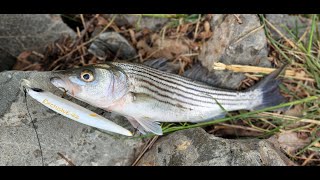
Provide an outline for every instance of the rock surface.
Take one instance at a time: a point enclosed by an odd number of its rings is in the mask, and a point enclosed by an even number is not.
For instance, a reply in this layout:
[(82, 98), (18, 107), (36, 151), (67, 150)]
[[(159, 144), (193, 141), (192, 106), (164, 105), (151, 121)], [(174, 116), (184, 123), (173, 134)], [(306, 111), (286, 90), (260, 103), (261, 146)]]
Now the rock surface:
[(14, 65), (16, 61), (16, 57), (12, 55), (0, 48), (0, 72), (2, 71), (11, 69)]
[(199, 128), (180, 131), (161, 138), (157, 141), (147, 153), (143, 156), (138, 165), (143, 166), (219, 166), (283, 166), (291, 163), (289, 159), (287, 158), (268, 141), (266, 140), (240, 140), (222, 139), (206, 133), (203, 129)]
[[(298, 16), (291, 16), (287, 14), (266, 14), (265, 17), (268, 21), (284, 35), (287, 37), (285, 38), (293, 39), (292, 35), (287, 31), (289, 30), (295, 35), (299, 38), (304, 34), (306, 30), (311, 24), (311, 20), (309, 19)], [(271, 28), (269, 28), (273, 38), (278, 41), (281, 37), (276, 31)], [(320, 24), (318, 22), (318, 28), (320, 28)], [(308, 41), (308, 38), (303, 39)], [(309, 35), (305, 36), (309, 38)]]
[(0, 71), (4, 70), (9, 69), (13, 66), (16, 57), (22, 52), (26, 50), (34, 50), (40, 52), (44, 50), (45, 46), (59, 38), (63, 35), (69, 35), (73, 37), (76, 34), (65, 24), (64, 24), (59, 15), (39, 14), (2, 14), (0, 17), (0, 51), (2, 55), (0, 55), (0, 64), (4, 64), (0, 66)]
[[(233, 73), (229, 71), (213, 71), (213, 65), (215, 62), (219, 62), (227, 64), (234, 64), (247, 65), (262, 66), (266, 67), (270, 66), (270, 63), (266, 57), (268, 53), (266, 37), (257, 15), (249, 14), (243, 14), (239, 15), (240, 23), (234, 15), (214, 14), (210, 25), (212, 30), (213, 35), (203, 46), (199, 56), (200, 63), (209, 70), (211, 74), (205, 74), (205, 76), (209, 76), (213, 79), (216, 79), (215, 84), (218, 86), (225, 88), (235, 89), (239, 86), (241, 81), (246, 77), (240, 73)], [(202, 72), (197, 69), (200, 67), (192, 67), (196, 69), (190, 71), (193, 75), (188, 74), (191, 77), (197, 78), (197, 80), (201, 80), (202, 75), (198, 75), (194, 74), (195, 71)]]
[[(42, 147), (44, 160), (45, 165), (68, 165), (68, 162), (61, 157), (61, 154), (76, 165), (131, 165), (139, 150), (143, 144), (141, 139), (133, 139), (118, 135), (108, 133), (104, 133), (98, 130), (76, 122), (62, 116), (47, 108), (27, 95), (27, 102), (30, 114), (35, 122), (39, 136), (40, 143)], [(28, 72), (9, 71), (0, 73), (0, 104), (0, 165), (42, 165), (41, 160), (41, 155), (36, 135), (29, 116), (27, 114), (26, 103), (23, 92), (19, 88), (19, 83), (21, 79), (26, 78), (32, 81), (34, 87), (42, 88), (51, 92), (61, 95), (60, 91), (51, 85), (48, 80), (50, 76), (51, 72)], [(117, 116), (113, 117), (108, 113), (104, 112), (104, 116), (113, 120), (118, 124), (132, 131), (131, 126), (126, 120)], [(105, 111), (97, 109), (75, 100), (71, 100), (100, 114)]]
[(268, 53), (267, 48), (267, 43), (263, 28), (261, 28), (260, 20), (257, 15), (248, 14), (243, 14), (238, 16), (242, 23), (239, 23), (234, 15), (215, 15), (220, 20), (213, 20), (211, 24), (213, 35), (203, 47), (203, 49), (199, 55), (199, 59), (204, 66), (208, 68), (212, 67), (214, 62), (221, 62), (227, 64), (259, 65), (260, 65), (260, 59), (266, 57)]
[(109, 55), (111, 55), (121, 60), (126, 60), (131, 59), (137, 56), (137, 54), (135, 50), (125, 38), (118, 33), (116, 32), (107, 32), (100, 34), (92, 43), (88, 51), (96, 56), (100, 59), (105, 59)]

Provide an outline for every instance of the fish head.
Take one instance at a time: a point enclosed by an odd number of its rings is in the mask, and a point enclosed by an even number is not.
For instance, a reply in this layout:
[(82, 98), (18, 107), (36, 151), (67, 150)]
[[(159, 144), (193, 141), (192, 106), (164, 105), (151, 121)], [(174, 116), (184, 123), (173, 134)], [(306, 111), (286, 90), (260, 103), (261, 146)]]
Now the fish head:
[(103, 64), (98, 64), (96, 65), (91, 65), (73, 69), (53, 72), (53, 76), (50, 80), (52, 84), (61, 90), (64, 90), (69, 95), (75, 98), (97, 107), (106, 108), (111, 105), (115, 102), (123, 97), (128, 91), (128, 79), (126, 75), (122, 70), (117, 67), (113, 65)]

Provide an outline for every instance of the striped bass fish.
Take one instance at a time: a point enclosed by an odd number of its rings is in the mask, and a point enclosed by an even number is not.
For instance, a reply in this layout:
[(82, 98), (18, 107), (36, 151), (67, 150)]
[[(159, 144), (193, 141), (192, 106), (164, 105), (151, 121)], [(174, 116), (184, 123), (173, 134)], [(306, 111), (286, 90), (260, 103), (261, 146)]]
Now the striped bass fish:
[(121, 62), (111, 62), (111, 63), (86, 66), (75, 69), (66, 70), (53, 72), (53, 76), (50, 80), (53, 85), (66, 91), (68, 95), (92, 105), (103, 109), (107, 111), (116, 113), (126, 117), (134, 127), (138, 129), (141, 133), (151, 132), (158, 135), (162, 135), (162, 130), (159, 122), (189, 122), (196, 123), (224, 117), (228, 111), (243, 110), (255, 110), (279, 104), (285, 102), (285, 98), (281, 95), (278, 87), (279, 83), (278, 76), (281, 72), (283, 68), (277, 69), (254, 86), (244, 91), (240, 91), (228, 90), (210, 86), (181, 76), (165, 72), (140, 64)]

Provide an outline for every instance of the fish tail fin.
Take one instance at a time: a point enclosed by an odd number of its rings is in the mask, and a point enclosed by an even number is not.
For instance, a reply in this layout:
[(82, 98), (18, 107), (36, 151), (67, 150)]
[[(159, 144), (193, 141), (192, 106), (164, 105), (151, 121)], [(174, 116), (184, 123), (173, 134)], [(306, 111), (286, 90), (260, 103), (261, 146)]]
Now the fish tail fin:
[(277, 105), (286, 102), (286, 101), (285, 97), (280, 94), (279, 86), (280, 82), (278, 78), (281, 73), (282, 73), (286, 66), (287, 65), (284, 65), (278, 69), (274, 71), (262, 80), (248, 90), (249, 91), (256, 91), (259, 97), (263, 98), (262, 99), (259, 104), (253, 103), (253, 106), (251, 110), (256, 110)]

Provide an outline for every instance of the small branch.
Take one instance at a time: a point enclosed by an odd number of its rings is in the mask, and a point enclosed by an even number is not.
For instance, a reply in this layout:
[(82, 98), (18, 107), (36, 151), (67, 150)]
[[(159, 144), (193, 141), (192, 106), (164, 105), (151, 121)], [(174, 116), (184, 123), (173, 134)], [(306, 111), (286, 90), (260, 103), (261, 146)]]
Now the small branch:
[(262, 25), (254, 29), (243, 35), (239, 37), (237, 41), (232, 44), (237, 44), (238, 43), (247, 37), (248, 37), (252, 34), (254, 34), (254, 33), (259, 31), (264, 28), (264, 25)]
[(143, 149), (142, 151), (132, 165), (132, 166), (136, 166), (139, 161), (146, 152), (147, 150), (151, 148), (154, 143), (155, 143), (159, 136), (156, 136), (154, 137), (150, 140), (149, 140), (147, 144)]
[(74, 49), (65, 55), (59, 58), (52, 64), (51, 65), (48, 69), (51, 69), (56, 66), (57, 63), (61, 61), (65, 58), (67, 58), (75, 52), (79, 50), (79, 49), (95, 40), (97, 38), (98, 38), (99, 35), (109, 28), (114, 21), (116, 16), (114, 16), (109, 23), (109, 24), (106, 25), (103, 30), (94, 37), (89, 40), (88, 41), (81, 44), (81, 46), (74, 47), (76, 48)]
[(241, 24), (242, 24), (242, 20), (240, 19), (239, 15), (233, 14), (235, 18), (236, 18), (238, 23)]
[(312, 159), (315, 154), (316, 156), (316, 152), (312, 153), (302, 164), (302, 166), (305, 166), (310, 160), (311, 162), (311, 158)]
[(57, 154), (62, 158), (71, 166), (75, 166), (76, 165), (62, 154), (58, 152)]
[(279, 30), (266, 19), (263, 20), (269, 25), (267, 26), (269, 26), (275, 31), (290, 44), (291, 47), (296, 48), (298, 47), (289, 39), (284, 35), (283, 36), (283, 32), (282, 34), (280, 30)]
[(79, 37), (75, 43), (71, 46), (73, 48), (79, 44), (82, 40), (85, 35), (92, 24), (93, 24), (94, 20), (98, 18), (99, 14), (95, 15), (86, 25), (83, 18), (84, 17), (82, 16), (81, 16), (82, 18), (81, 18), (84, 28), (81, 33)]
[(219, 123), (224, 126), (233, 128), (246, 130), (251, 131), (260, 132), (264, 132), (262, 130), (249, 127), (248, 127), (237, 125), (228, 124), (224, 123)]
[[(237, 65), (228, 65), (221, 63), (214, 63), (213, 65), (213, 69), (216, 70), (228, 70), (236, 72), (251, 73), (261, 73), (268, 74), (272, 72), (277, 69), (272, 68), (268, 68), (255, 66)], [(284, 77), (288, 78), (292, 78), (301, 80), (305, 80), (314, 82), (314, 79), (313, 79), (309, 77), (301, 77), (296, 71), (290, 70), (286, 70), (285, 73)]]
[(270, 116), (273, 117), (277, 117), (281, 118), (285, 120), (297, 121), (302, 122), (315, 124), (320, 125), (320, 121), (316, 120), (302, 118), (291, 116), (279, 114), (267, 112), (264, 112), (257, 115), (261, 116), (270, 117)]

